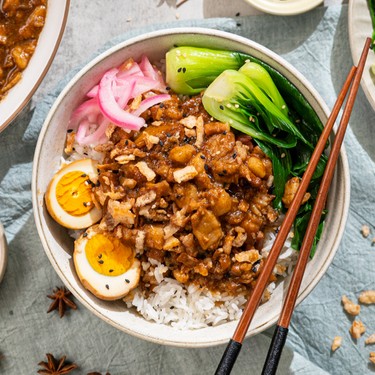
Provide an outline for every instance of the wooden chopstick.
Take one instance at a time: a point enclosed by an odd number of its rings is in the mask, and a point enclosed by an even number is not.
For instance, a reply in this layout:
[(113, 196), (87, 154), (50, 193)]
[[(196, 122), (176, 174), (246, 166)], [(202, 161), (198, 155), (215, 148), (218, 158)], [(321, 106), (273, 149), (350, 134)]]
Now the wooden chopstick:
[(289, 286), (280, 317), (274, 333), (273, 337), (261, 375), (272, 375), (276, 373), (277, 368), (286, 339), (290, 322), (294, 309), (296, 301), (314, 239), (326, 201), (341, 147), (355, 100), (358, 90), (367, 56), (372, 41), (369, 37), (366, 42), (357, 68), (353, 67), (350, 72), (344, 86), (344, 90), (353, 81), (338, 129), (334, 140), (323, 176), (320, 185), (317, 196), (304, 237), (300, 250), (298, 260), (294, 270), (291, 282)]
[[(337, 100), (325, 127), (324, 128), (312, 155), (294, 199), (286, 214), (277, 236), (253, 291), (248, 301), (234, 334), (227, 347), (223, 355), (215, 374), (219, 375), (230, 374), (233, 366), (241, 348), (243, 339), (245, 338), (247, 330), (258, 307), (264, 291), (268, 284), (269, 280), (282, 248), (292, 226), (317, 165), (325, 147), (353, 77), (355, 68), (351, 70)], [(368, 38), (365, 44), (349, 96), (340, 124), (344, 129), (339, 139), (336, 143), (335, 150), (332, 145), (331, 155), (336, 154), (334, 163), (336, 163), (342, 142), (354, 103), (370, 45), (372, 41)], [(286, 338), (287, 331), (281, 329), (282, 336), (285, 336), (284, 343)], [(292, 308), (290, 304), (288, 308), (289, 313), (293, 312), (294, 303)], [(302, 279), (303, 273), (303, 269), (300, 276)], [(324, 188), (328, 190), (329, 184)], [(283, 346), (282, 342), (281, 351)]]

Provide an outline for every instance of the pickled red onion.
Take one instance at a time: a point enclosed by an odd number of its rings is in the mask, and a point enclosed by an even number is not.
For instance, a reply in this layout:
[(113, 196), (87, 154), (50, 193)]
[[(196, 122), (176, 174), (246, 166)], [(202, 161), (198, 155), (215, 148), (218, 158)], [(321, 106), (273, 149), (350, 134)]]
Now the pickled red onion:
[(76, 134), (76, 139), (79, 144), (90, 144), (94, 143), (100, 139), (104, 134), (110, 122), (106, 119), (103, 119), (99, 124), (99, 125), (93, 133), (86, 135), (89, 129), (91, 124), (86, 120), (82, 121), (80, 126)]
[(125, 128), (129, 130), (138, 130), (145, 125), (145, 120), (128, 112), (123, 110), (116, 101), (113, 90), (113, 87), (118, 69), (114, 68), (106, 72), (103, 76), (99, 84), (98, 99), (99, 107), (104, 116), (112, 122), (117, 125)]
[[(123, 70), (115, 68), (108, 71), (104, 74), (99, 84), (92, 87), (86, 95), (89, 99), (82, 104), (73, 112), (69, 124), (72, 129), (77, 128), (76, 138), (78, 143), (83, 144), (89, 144), (102, 140), (103, 136), (108, 125), (112, 123), (123, 128), (128, 131), (133, 130), (138, 131), (141, 127), (145, 125), (145, 120), (139, 116), (147, 109), (163, 101), (170, 99), (170, 96), (166, 94), (156, 94), (145, 99), (141, 102), (138, 108), (132, 111), (129, 108), (130, 101), (149, 91), (156, 90), (160, 92), (165, 92), (166, 87), (161, 74), (155, 67), (153, 67), (147, 57), (143, 56), (140, 63), (133, 62), (130, 66)], [(91, 130), (96, 127), (94, 131)]]
[(98, 93), (99, 85), (95, 85), (86, 95), (87, 97), (92, 98), (96, 97)]
[(100, 108), (99, 110), (97, 98), (93, 98), (93, 99), (88, 100), (80, 105), (73, 113), (70, 119), (69, 123), (69, 127), (74, 129), (75, 128), (79, 125), (81, 121), (89, 116), (94, 115), (98, 115), (100, 112)]
[(146, 55), (143, 55), (140, 64), (139, 63), (140, 68), (146, 77), (148, 77), (159, 83), (157, 87), (156, 87), (159, 91), (164, 92), (166, 91), (166, 86), (160, 71), (153, 67)]
[(159, 95), (155, 95), (143, 100), (138, 108), (132, 112), (134, 115), (139, 116), (145, 111), (149, 108), (164, 101), (171, 99), (170, 95), (166, 94), (161, 94)]

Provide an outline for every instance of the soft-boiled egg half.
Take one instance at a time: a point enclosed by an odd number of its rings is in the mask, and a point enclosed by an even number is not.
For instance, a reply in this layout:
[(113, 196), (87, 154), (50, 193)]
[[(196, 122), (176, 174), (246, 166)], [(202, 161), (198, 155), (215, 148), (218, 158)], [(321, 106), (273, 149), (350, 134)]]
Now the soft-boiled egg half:
[(102, 215), (102, 210), (95, 206), (92, 197), (92, 185), (96, 183), (98, 177), (97, 168), (97, 162), (91, 159), (78, 160), (66, 165), (57, 172), (52, 179), (45, 195), (45, 200), (48, 212), (59, 224), (67, 228), (74, 229), (80, 229), (87, 228), (101, 219)]
[(107, 232), (98, 231), (98, 226), (93, 226), (80, 236), (75, 242), (73, 258), (76, 271), (84, 287), (90, 291), (99, 298), (105, 300), (116, 300), (122, 298), (138, 285), (140, 277), (141, 268), (140, 261), (134, 257), (134, 253), (133, 249), (125, 244), (119, 239)]

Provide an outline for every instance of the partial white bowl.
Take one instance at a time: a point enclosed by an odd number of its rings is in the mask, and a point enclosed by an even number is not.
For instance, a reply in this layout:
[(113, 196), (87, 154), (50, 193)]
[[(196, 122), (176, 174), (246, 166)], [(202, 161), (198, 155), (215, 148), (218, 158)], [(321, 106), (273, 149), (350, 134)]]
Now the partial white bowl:
[(323, 0), (244, 0), (259, 10), (264, 12), (276, 15), (283, 15), (283, 16), (300, 14), (308, 11), (323, 3)]
[[(64, 89), (53, 105), (41, 131), (36, 149), (33, 166), (32, 187), (33, 206), (37, 229), (46, 253), (52, 265), (65, 284), (82, 304), (99, 317), (117, 328), (135, 336), (158, 343), (183, 347), (199, 347), (210, 346), (227, 342), (234, 332), (237, 322), (231, 322), (217, 326), (194, 330), (182, 331), (166, 325), (160, 325), (145, 319), (132, 310), (128, 310), (122, 301), (108, 302), (97, 299), (82, 286), (75, 271), (72, 258), (73, 242), (66, 230), (59, 225), (48, 215), (44, 201), (44, 195), (48, 184), (60, 164), (60, 159), (63, 154), (65, 138), (69, 118), (72, 112), (83, 100), (86, 92), (98, 81), (105, 71), (131, 57), (137, 60), (145, 53), (153, 61), (158, 61), (164, 57), (165, 52), (175, 45), (190, 45), (235, 50), (250, 54), (264, 61), (279, 71), (300, 89), (302, 93), (311, 104), (322, 121), (326, 122), (328, 111), (326, 104), (308, 81), (294, 68), (279, 56), (259, 44), (239, 36), (217, 30), (198, 28), (179, 28), (154, 32), (130, 39), (108, 50), (96, 58), (81, 70)], [(340, 242), (348, 213), (349, 201), (349, 176), (346, 152), (342, 149), (328, 200), (328, 212), (325, 228), (315, 256), (308, 264), (297, 302), (300, 303), (312, 290), (320, 280), (332, 260)], [(248, 331), (248, 336), (256, 334), (266, 329), (275, 323), (281, 310), (283, 295), (288, 278), (277, 287), (270, 300), (259, 308)]]
[(1, 223), (0, 224), (0, 284), (2, 280), (5, 273), (5, 271), (7, 263), (7, 253), (8, 251), (7, 246), (7, 242), (5, 236), (4, 229)]
[(37, 46), (33, 55), (27, 67), (23, 72), (21, 81), (16, 84), (6, 95), (0, 102), (0, 132), (2, 132), (21, 111), (29, 101), (36, 90), (42, 81), (50, 66), (56, 53), (64, 31), (67, 19), (70, 2), (70, 0), (48, 0), (47, 7), (47, 14), (44, 27), (40, 34)]

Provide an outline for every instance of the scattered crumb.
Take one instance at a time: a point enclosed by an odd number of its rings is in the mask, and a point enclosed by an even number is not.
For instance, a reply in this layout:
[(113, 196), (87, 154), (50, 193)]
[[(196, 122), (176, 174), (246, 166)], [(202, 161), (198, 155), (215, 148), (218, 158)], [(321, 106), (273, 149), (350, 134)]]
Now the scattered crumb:
[(359, 302), (363, 304), (375, 304), (375, 290), (369, 290), (365, 291), (362, 291), (358, 299), (359, 299)]
[(341, 336), (338, 336), (334, 337), (331, 347), (331, 350), (334, 352), (335, 351), (341, 346), (342, 342), (342, 338)]
[(176, 13), (175, 16), (176, 19), (180, 19), (180, 14), (178, 13)]
[(370, 233), (370, 229), (368, 225), (362, 225), (361, 232), (363, 237), (367, 238), (368, 237)]
[(369, 358), (370, 362), (374, 363), (375, 365), (375, 352), (370, 352)]
[(368, 345), (375, 344), (375, 333), (371, 335), (365, 340), (365, 344)]
[(366, 330), (365, 326), (363, 324), (360, 320), (356, 320), (358, 321), (354, 321), (349, 331), (351, 335), (354, 339), (358, 339)]
[(356, 304), (350, 300), (344, 295), (342, 297), (342, 302), (344, 310), (345, 310), (349, 315), (356, 316), (360, 313), (360, 305)]

